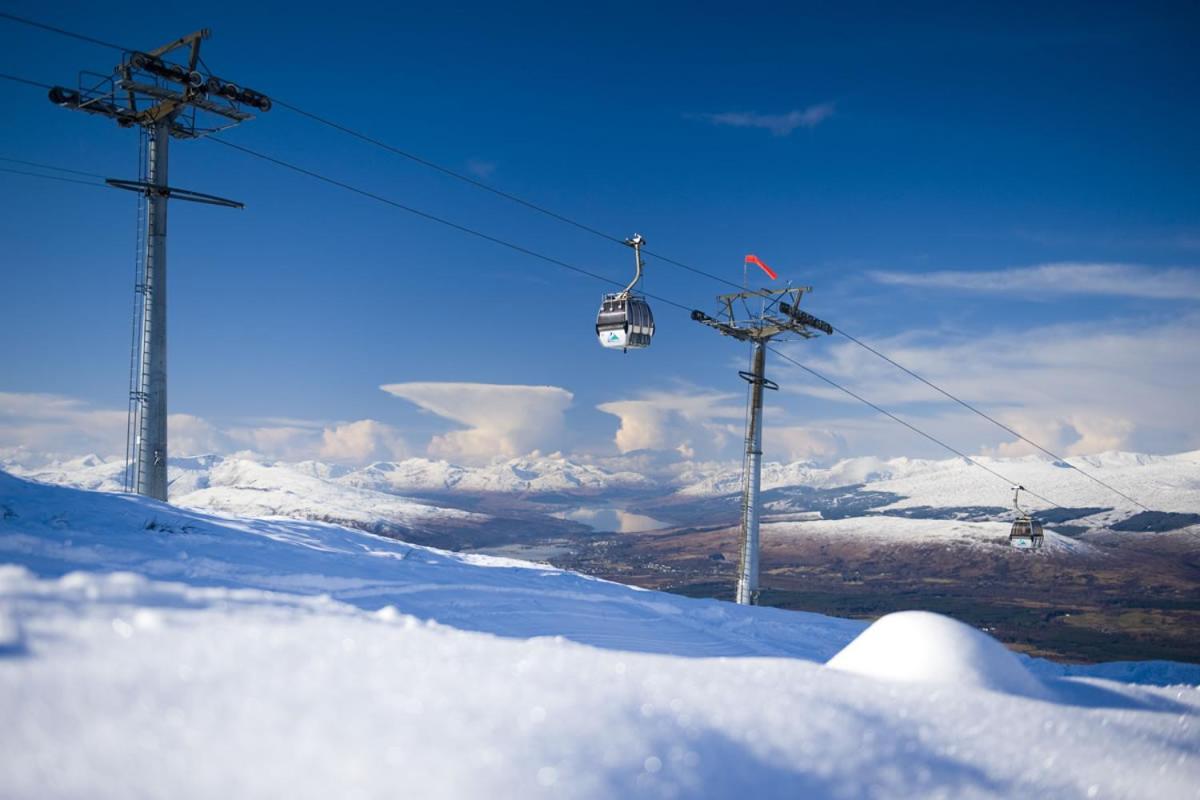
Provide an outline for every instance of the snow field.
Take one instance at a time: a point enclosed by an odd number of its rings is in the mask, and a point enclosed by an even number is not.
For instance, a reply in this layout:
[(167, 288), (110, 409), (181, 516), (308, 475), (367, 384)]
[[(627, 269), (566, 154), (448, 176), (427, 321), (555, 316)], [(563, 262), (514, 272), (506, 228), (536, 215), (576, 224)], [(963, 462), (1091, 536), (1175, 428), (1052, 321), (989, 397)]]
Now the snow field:
[[(937, 615), (887, 616), (873, 626), (811, 614), (737, 606), (640, 590), (526, 562), (449, 553), (312, 521), (220, 518), (139, 498), (30, 483), (0, 472), (0, 606), (0, 797), (364, 797), (775, 798), (1200, 797), (1200, 668), (1162, 663), (1069, 668), (1016, 657), (983, 634)], [(1190, 685), (1151, 687), (1066, 674), (1092, 672), (1130, 679), (1187, 680)]]
[(506, 639), (425, 623), (387, 607), (373, 613), (331, 600), (250, 590), (203, 589), (133, 576), (74, 573), (49, 581), (10, 566), (0, 576), (0, 593), (27, 628), (29, 653), (0, 661), (0, 694), (8, 711), (0, 736), (0, 793), (10, 797), (214, 797), (728, 797), (748, 792), (760, 797), (1194, 797), (1200, 785), (1197, 757), (1200, 690), (1101, 686), (1087, 705), (1039, 700), (957, 684), (929, 686), (850, 675), (800, 659), (741, 658), (694, 659), (596, 649), (557, 638)]

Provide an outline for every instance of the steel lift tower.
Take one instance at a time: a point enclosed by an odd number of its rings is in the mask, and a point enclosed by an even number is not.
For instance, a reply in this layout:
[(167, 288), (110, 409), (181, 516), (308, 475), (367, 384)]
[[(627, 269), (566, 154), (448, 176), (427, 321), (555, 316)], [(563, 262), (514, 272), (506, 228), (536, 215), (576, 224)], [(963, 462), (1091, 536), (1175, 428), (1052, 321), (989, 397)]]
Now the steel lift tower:
[[(763, 389), (779, 390), (778, 384), (765, 378), (765, 353), (768, 344), (773, 338), (790, 335), (807, 339), (816, 336), (815, 331), (832, 334), (832, 326), (798, 308), (803, 293), (812, 291), (811, 287), (792, 287), (788, 289), (749, 291), (717, 296), (724, 310), (718, 319), (698, 310), (691, 312), (692, 319), (740, 341), (752, 343), (751, 370), (737, 373), (750, 384), (747, 414), (737, 582), (735, 599), (738, 604), (752, 605), (757, 602), (759, 579), (759, 545)], [(740, 304), (745, 313), (743, 320), (736, 317), (735, 304)], [(759, 308), (757, 312), (750, 311), (750, 303), (757, 301)]]
[[(169, 198), (236, 208), (243, 204), (206, 194), (171, 187), (168, 182), (169, 139), (196, 139), (253, 118), (244, 108), (270, 111), (271, 101), (262, 94), (212, 75), (200, 56), (201, 42), (211, 35), (206, 28), (152, 50), (127, 52), (110, 74), (81, 72), (76, 90), (57, 86), (50, 90), (49, 99), (58, 106), (114, 119), (122, 127), (139, 127), (143, 156), (139, 180), (107, 180), (108, 185), (138, 193), (138, 252), (126, 454), (125, 490), (166, 501), (168, 493), (167, 468), (167, 207)], [(164, 58), (177, 50), (186, 55), (185, 63), (177, 63)]]

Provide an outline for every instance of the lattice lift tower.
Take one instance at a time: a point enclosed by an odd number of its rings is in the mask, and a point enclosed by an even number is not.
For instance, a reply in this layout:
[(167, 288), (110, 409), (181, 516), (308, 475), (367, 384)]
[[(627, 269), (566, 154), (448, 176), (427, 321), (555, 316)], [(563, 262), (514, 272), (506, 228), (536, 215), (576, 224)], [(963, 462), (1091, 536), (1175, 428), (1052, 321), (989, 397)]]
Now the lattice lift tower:
[[(108, 179), (109, 186), (138, 192), (138, 245), (126, 454), (125, 490), (166, 501), (168, 493), (167, 460), (166, 300), (167, 296), (167, 203), (170, 198), (236, 208), (243, 204), (210, 195), (168, 186), (169, 138), (196, 139), (252, 118), (246, 107), (269, 112), (272, 103), (266, 96), (213, 75), (200, 57), (200, 43), (211, 35), (204, 28), (151, 51), (128, 51), (110, 74), (80, 72), (77, 90), (56, 86), (49, 91), (49, 99), (57, 105), (114, 119), (121, 127), (140, 127), (141, 159), (139, 180)], [(187, 51), (186, 65), (165, 60), (163, 56), (182, 49)]]
[[(832, 334), (831, 325), (798, 309), (802, 294), (812, 291), (811, 287), (792, 287), (787, 289), (748, 291), (718, 296), (717, 300), (723, 307), (722, 319), (714, 318), (699, 310), (692, 311), (691, 318), (737, 340), (752, 342), (751, 370), (737, 373), (750, 384), (745, 443), (736, 602), (747, 605), (756, 604), (759, 586), (759, 547), (763, 389), (778, 390), (778, 384), (765, 378), (765, 355), (767, 344), (776, 337), (792, 335), (807, 339), (815, 336), (814, 330)], [(738, 320), (734, 304), (741, 304), (746, 318)], [(758, 300), (760, 307), (758, 312), (751, 312), (749, 303)]]

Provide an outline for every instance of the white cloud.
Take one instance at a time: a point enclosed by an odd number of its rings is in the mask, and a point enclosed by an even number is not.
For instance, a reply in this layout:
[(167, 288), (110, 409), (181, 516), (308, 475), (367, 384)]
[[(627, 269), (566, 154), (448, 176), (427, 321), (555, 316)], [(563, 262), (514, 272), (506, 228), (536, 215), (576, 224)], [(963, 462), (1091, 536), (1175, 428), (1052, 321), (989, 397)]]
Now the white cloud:
[(808, 426), (777, 426), (767, 425), (764, 429), (764, 457), (770, 460), (782, 460), (787, 461), (827, 459), (840, 453), (845, 447), (845, 441), (843, 436), (832, 431)]
[(1063, 262), (991, 271), (940, 271), (921, 273), (882, 271), (870, 273), (875, 280), (885, 284), (979, 292), (1045, 295), (1080, 294), (1109, 295), (1158, 299), (1200, 300), (1200, 269), (1178, 268), (1162, 268), (1131, 264)]
[(669, 442), (667, 428), (670, 409), (660, 408), (646, 401), (616, 401), (597, 405), (598, 410), (616, 416), (620, 419), (620, 425), (615, 436), (615, 442), (620, 452), (624, 453), (636, 450), (659, 449), (686, 447), (686, 443), (679, 441)]
[[(269, 458), (290, 461), (314, 459), (347, 464), (363, 464), (381, 460), (392, 460), (407, 457), (409, 450), (400, 432), (394, 427), (373, 419), (330, 423), (285, 419), (273, 424), (234, 427), (221, 431), (214, 447), (192, 451), (227, 453), (244, 449)], [(176, 444), (174, 414), (171, 419), (172, 453), (187, 453)]]
[[(1021, 412), (1003, 414), (1001, 421), (1030, 440), (1062, 455), (1087, 455), (1113, 450), (1129, 449), (1131, 436), (1136, 430), (1135, 422), (1094, 410), (1086, 413), (1074, 413), (1064, 416), (1039, 419), (1027, 413)], [(981, 453), (1004, 457), (1040, 454), (1038, 448), (1021, 439), (1014, 439), (1001, 443), (993, 448), (983, 448)]]
[(465, 430), (456, 430), (433, 438), (428, 448), (430, 454), (451, 459), (485, 463), (497, 457), (511, 457), (525, 454), (536, 449), (558, 449), (564, 429), (564, 413), (573, 399), (573, 393), (558, 387), (445, 382), (414, 382), (380, 386), (384, 391), (407, 400), (436, 415), (467, 426)]
[(754, 112), (727, 112), (696, 115), (718, 126), (764, 129), (776, 136), (787, 136), (799, 128), (811, 129), (833, 116), (835, 112), (834, 103), (821, 103), (802, 109), (793, 110), (782, 114), (766, 114)]
[(205, 419), (189, 414), (170, 414), (168, 418), (168, 444), (169, 452), (176, 455), (188, 455), (229, 452), (233, 443), (230, 436)]
[[(319, 450), (323, 426), (316, 424), (298, 424), (293, 422), (288, 424), (278, 425), (239, 426), (231, 428), (227, 431), (227, 435), (234, 444), (230, 449), (242, 449), (254, 453), (285, 460), (303, 460), (316, 457)], [(217, 452), (228, 452), (223, 449)]]
[(1129, 419), (1099, 415), (1069, 417), (1068, 421), (1077, 437), (1073, 442), (1068, 443), (1066, 451), (1067, 455), (1091, 454), (1113, 450), (1129, 449), (1130, 438), (1136, 425)]
[(730, 439), (742, 436), (741, 425), (734, 422), (744, 420), (744, 409), (734, 401), (737, 395), (697, 392), (686, 393), (652, 392), (642, 395), (639, 399), (608, 402), (598, 405), (596, 409), (620, 418), (620, 425), (614, 438), (619, 452), (626, 453), (639, 450), (674, 450), (690, 458), (699, 450), (709, 453), (722, 451)]
[(95, 409), (76, 399), (54, 394), (0, 392), (0, 447), (25, 449), (30, 451), (81, 455), (92, 453), (107, 457), (123, 454), (125, 448), (126, 414), (124, 410)]
[[(320, 422), (287, 420), (286, 424), (236, 425), (224, 427), (192, 414), (176, 413), (168, 416), (169, 453), (174, 456), (214, 453), (226, 455), (247, 450), (261, 457), (288, 460), (321, 459), (358, 463), (385, 458), (401, 458), (408, 452), (398, 430), (372, 419), (326, 425)], [(50, 394), (0, 392), (0, 451), (60, 457), (72, 457), (93, 453), (108, 458), (125, 456), (126, 410), (98, 409), (78, 399)]]
[(323, 429), (320, 454), (323, 458), (333, 461), (359, 463), (382, 460), (393, 460), (403, 458), (409, 453), (401, 436), (395, 428), (375, 420), (366, 419)]
[[(947, 341), (945, 333), (912, 335), (869, 341), (874, 347), (1037, 442), (1065, 456), (1120, 448), (1151, 452), (1173, 452), (1200, 447), (1200, 406), (1194, 399), (1200, 392), (1200, 315), (1152, 325), (1116, 321), (1053, 325)], [(790, 355), (965, 451), (1015, 455), (1031, 452), (1031, 448), (851, 343), (833, 344), (817, 356), (793, 346)], [(883, 446), (893, 438), (877, 426), (855, 426), (844, 420), (819, 419), (812, 424), (845, 434), (849, 450), (874, 454), (903, 453)], [(784, 389), (860, 408), (857, 401), (824, 384), (808, 379), (786, 382)], [(914, 443), (926, 448), (898, 425), (879, 419)]]

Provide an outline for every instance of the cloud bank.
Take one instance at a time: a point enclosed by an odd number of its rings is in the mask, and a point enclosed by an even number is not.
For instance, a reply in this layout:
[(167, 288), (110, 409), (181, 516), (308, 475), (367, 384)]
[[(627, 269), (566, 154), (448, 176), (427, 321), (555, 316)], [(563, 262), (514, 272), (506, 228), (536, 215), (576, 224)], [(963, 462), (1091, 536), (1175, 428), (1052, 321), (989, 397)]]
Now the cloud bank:
[(992, 271), (939, 271), (923, 273), (909, 273), (882, 271), (870, 273), (872, 279), (885, 284), (975, 292), (1048, 295), (1079, 294), (1107, 295), (1170, 300), (1200, 300), (1200, 269), (1162, 268), (1131, 264), (1062, 262)]
[(394, 460), (408, 455), (408, 448), (397, 430), (377, 420), (365, 419), (324, 428), (321, 433), (320, 457), (325, 460), (339, 462), (361, 463), (382, 460)]
[[(373, 419), (327, 424), (314, 421), (286, 421), (252, 425), (238, 424), (224, 426), (191, 414), (177, 413), (168, 416), (169, 450), (172, 456), (195, 455), (211, 453), (226, 454), (248, 451), (265, 458), (294, 461), (312, 459), (343, 463), (363, 463), (374, 460), (404, 458), (409, 450), (397, 429)], [(125, 451), (126, 410), (98, 409), (77, 399), (51, 394), (0, 392), (0, 452), (74, 457), (92, 452), (106, 458), (123, 457)]]
[(486, 462), (498, 457), (513, 457), (541, 449), (559, 449), (565, 428), (564, 413), (571, 403), (574, 394), (560, 387), (447, 382), (415, 382), (383, 385), (380, 389), (409, 401), (429, 412), (465, 426), (465, 430), (455, 430), (433, 438), (428, 447), (429, 454), (449, 459), (471, 462)]
[[(1148, 452), (1178, 452), (1200, 447), (1200, 346), (1200, 314), (1152, 324), (1121, 320), (1051, 325), (1021, 331), (1017, 336), (1011, 330), (948, 340), (944, 332), (913, 334), (870, 342), (877, 349), (1051, 450), (1067, 456), (1122, 448)], [(849, 342), (827, 347), (819, 357), (794, 347), (789, 354), (966, 451), (1014, 455), (1036, 452), (1032, 447), (1013, 438)], [(872, 454), (916, 452), (929, 447), (895, 424), (825, 418), (812, 423), (845, 436), (849, 450)], [(785, 384), (785, 390), (825, 399), (858, 411), (858, 402), (831, 388), (807, 378)]]
[[(970, 335), (934, 330), (868, 340), (874, 347), (1062, 456), (1117, 450), (1162, 453), (1200, 448), (1200, 311), (1167, 318), (1106, 319)], [(361, 463), (423, 454), (468, 463), (571, 448), (576, 436), (565, 424), (573, 393), (561, 387), (461, 383), (399, 383), (382, 388), (449, 423), (412, 450), (398, 429), (377, 420), (316, 421), (277, 419), (220, 423), (190, 414), (173, 413), (169, 419), (172, 455), (251, 451), (268, 459)], [(599, 455), (571, 457), (598, 464), (616, 451), (608, 466), (669, 463), (739, 457), (745, 422), (745, 394), (680, 384), (669, 390), (645, 391), (601, 403), (595, 409), (609, 417), (609, 432), (579, 444)], [(944, 457), (937, 446), (783, 362), (772, 362), (783, 390), (767, 397), (764, 452), (768, 460), (830, 460), (857, 455)], [(820, 348), (784, 343), (784, 351), (964, 452), (1008, 456), (1031, 454), (1036, 451), (851, 343), (835, 339)], [(125, 444), (125, 409), (101, 408), (61, 395), (0, 392), (0, 455), (42, 454), (122, 456)]]
[(607, 402), (596, 406), (599, 411), (619, 417), (620, 423), (614, 439), (619, 452), (626, 453), (641, 450), (674, 450), (687, 460), (695, 457), (698, 451), (710, 456), (722, 450), (731, 438), (740, 437), (741, 422), (744, 418), (744, 410), (739, 404), (736, 395), (698, 391), (685, 393), (657, 392), (644, 393), (636, 399)]

